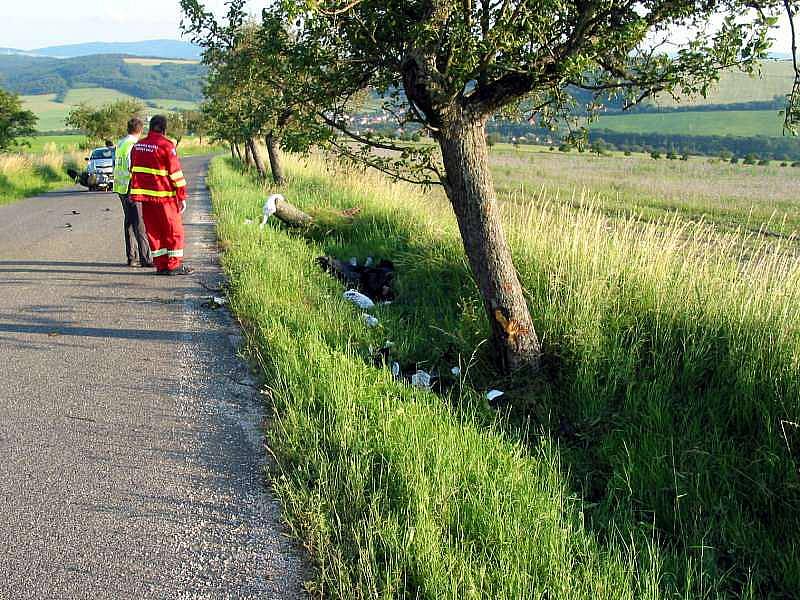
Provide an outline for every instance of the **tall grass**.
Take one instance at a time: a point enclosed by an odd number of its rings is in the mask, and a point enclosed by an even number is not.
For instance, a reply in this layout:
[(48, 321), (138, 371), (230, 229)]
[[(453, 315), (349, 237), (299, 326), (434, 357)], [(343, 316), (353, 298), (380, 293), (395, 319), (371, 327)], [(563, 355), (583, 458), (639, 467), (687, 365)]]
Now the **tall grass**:
[[(287, 159), (292, 175), (285, 194), (303, 208), (329, 207), (317, 214), (326, 226), (304, 239), (275, 227), (260, 231), (244, 221), (258, 216), (264, 191), (222, 160), (214, 163), (210, 177), (232, 290), (232, 304), (251, 335), (251, 350), (264, 368), (276, 414), (270, 441), (282, 468), (278, 491), (320, 565), (319, 583), (334, 597), (656, 598), (793, 597), (800, 588), (800, 558), (797, 539), (786, 532), (800, 530), (800, 375), (800, 270), (787, 254), (771, 245), (753, 253), (751, 240), (715, 234), (707, 226), (683, 222), (643, 223), (633, 219), (611, 222), (591, 207), (549, 206), (545, 191), (524, 209), (508, 203), (505, 216), (513, 250), (548, 357), (546, 373), (536, 381), (502, 380), (492, 373), (485, 339), (488, 330), (448, 206), (436, 198), (372, 175), (328, 173), (320, 162)], [(398, 302), (379, 310), (380, 328), (369, 331), (340, 297), (340, 288), (315, 268), (312, 257), (320, 255), (389, 257), (399, 265)], [(440, 397), (409, 389), (370, 365), (371, 353), (389, 339), (397, 360), (445, 374), (458, 362), (469, 375)], [(497, 421), (486, 408), (480, 392), (490, 385), (503, 387), (516, 408), (508, 417)], [(362, 207), (354, 221), (338, 219), (332, 209)]]
[(45, 145), (42, 152), (34, 154), (24, 154), (18, 153), (0, 154), (0, 205), (4, 204), (26, 197), (38, 194), (69, 182), (66, 172), (66, 168), (79, 166), (81, 154), (77, 151), (68, 153), (59, 152), (55, 145)]

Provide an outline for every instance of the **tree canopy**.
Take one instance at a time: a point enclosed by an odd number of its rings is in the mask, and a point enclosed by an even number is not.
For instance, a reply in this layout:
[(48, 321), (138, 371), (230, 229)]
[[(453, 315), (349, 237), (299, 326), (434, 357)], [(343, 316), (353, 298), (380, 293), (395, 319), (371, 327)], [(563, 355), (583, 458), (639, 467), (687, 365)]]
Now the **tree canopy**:
[(143, 104), (134, 100), (120, 100), (99, 107), (95, 107), (88, 104), (80, 104), (70, 111), (65, 121), (66, 125), (83, 131), (92, 143), (101, 143), (107, 140), (114, 141), (126, 134), (128, 120), (135, 116), (142, 117), (145, 108)]
[(18, 96), (0, 89), (0, 151), (7, 150), (19, 144), (19, 138), (34, 134), (37, 118), (33, 112), (24, 109)]

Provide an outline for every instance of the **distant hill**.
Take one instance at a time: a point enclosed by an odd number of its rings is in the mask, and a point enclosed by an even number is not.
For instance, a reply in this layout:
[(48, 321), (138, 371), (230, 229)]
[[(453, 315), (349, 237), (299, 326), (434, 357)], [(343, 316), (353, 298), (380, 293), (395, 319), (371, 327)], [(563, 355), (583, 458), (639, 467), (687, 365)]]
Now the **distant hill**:
[(127, 58), (123, 55), (94, 55), (63, 59), (24, 55), (0, 55), (0, 87), (22, 95), (56, 94), (56, 101), (62, 100), (70, 89), (100, 87), (115, 90), (127, 95), (145, 99), (160, 98), (189, 101), (199, 101), (202, 97), (202, 87), (207, 68), (197, 63), (151, 61)]
[(166, 58), (190, 60), (199, 60), (201, 56), (201, 48), (190, 43), (177, 40), (160, 39), (135, 42), (122, 42), (116, 43), (98, 42), (53, 46), (31, 50), (25, 53), (56, 58), (73, 58), (101, 54), (123, 54), (131, 56)]

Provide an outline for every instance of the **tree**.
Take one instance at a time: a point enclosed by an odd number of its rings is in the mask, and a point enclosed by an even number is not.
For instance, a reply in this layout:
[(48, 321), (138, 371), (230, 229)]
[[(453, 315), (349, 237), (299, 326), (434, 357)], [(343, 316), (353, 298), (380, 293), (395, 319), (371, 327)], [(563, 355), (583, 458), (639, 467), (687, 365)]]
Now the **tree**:
[[(311, 145), (329, 137), (331, 131), (325, 126), (321, 126), (315, 114), (318, 109), (315, 103), (316, 94), (306, 94), (307, 83), (303, 81), (304, 73), (297, 62), (290, 61), (290, 50), (294, 42), (281, 14), (265, 10), (260, 24), (253, 23), (243, 11), (244, 0), (229, 0), (226, 19), (221, 23), (196, 0), (180, 0), (185, 17), (181, 27), (198, 44), (204, 48), (203, 61), (210, 69), (205, 96), (218, 99), (208, 107), (218, 111), (227, 111), (229, 117), (221, 117), (230, 125), (239, 122), (238, 138), (242, 139), (260, 174), (266, 176), (256, 138), (264, 137), (273, 180), (280, 185), (284, 180), (281, 155), (281, 149), (306, 151)], [(237, 114), (232, 123), (230, 117)]]
[(203, 143), (203, 137), (206, 137), (210, 131), (208, 122), (206, 116), (202, 110), (190, 110), (184, 112), (184, 118), (188, 134), (195, 135), (199, 138), (200, 145)]
[(97, 144), (103, 143), (108, 140), (115, 141), (126, 134), (128, 120), (135, 116), (143, 117), (144, 105), (136, 100), (120, 100), (98, 107), (94, 107), (85, 103), (78, 105), (70, 111), (65, 121), (67, 126), (83, 131), (89, 139), (90, 143)]
[(19, 138), (35, 134), (35, 127), (38, 119), (33, 112), (23, 109), (19, 96), (0, 89), (0, 151), (5, 151), (20, 144)]
[[(507, 369), (539, 365), (541, 348), (502, 226), (487, 156), (486, 122), (495, 115), (509, 113), (549, 127), (556, 118), (571, 119), (578, 97), (574, 90), (587, 90), (592, 98), (586, 108), (593, 113), (610, 97), (622, 97), (628, 107), (658, 92), (678, 94), (704, 93), (723, 67), (739, 66), (749, 73), (768, 50), (767, 33), (783, 3), (758, 1), (758, 11), (751, 0), (706, 1), (672, 0), (601, 2), (590, 0), (479, 0), (472, 2), (446, 0), (284, 0), (287, 22), (298, 23), (298, 51), (305, 69), (315, 69), (314, 86), (330, 100), (322, 118), (349, 142), (332, 146), (345, 157), (357, 160), (410, 182), (442, 185), (454, 210), (469, 263), (482, 296), (501, 366)], [(400, 126), (416, 122), (436, 141), (439, 152), (415, 152), (377, 136), (368, 140), (350, 127), (345, 106), (355, 93), (368, 88), (383, 93), (385, 112), (398, 120)], [(700, 32), (685, 44), (669, 33), (686, 28)]]
[(167, 114), (168, 126), (167, 132), (170, 137), (175, 140), (176, 147), (179, 145), (182, 139), (187, 134), (187, 126), (185, 114), (181, 110)]

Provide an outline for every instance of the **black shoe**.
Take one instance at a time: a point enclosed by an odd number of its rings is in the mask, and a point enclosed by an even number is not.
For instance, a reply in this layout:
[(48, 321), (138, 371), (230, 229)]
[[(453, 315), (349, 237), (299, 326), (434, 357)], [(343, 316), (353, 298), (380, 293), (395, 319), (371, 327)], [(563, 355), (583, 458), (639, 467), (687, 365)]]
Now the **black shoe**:
[(183, 275), (188, 275), (194, 272), (195, 270), (185, 265), (181, 265), (179, 268), (173, 269), (160, 270), (155, 273), (158, 275), (172, 276)]

